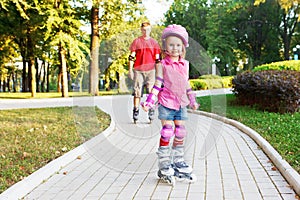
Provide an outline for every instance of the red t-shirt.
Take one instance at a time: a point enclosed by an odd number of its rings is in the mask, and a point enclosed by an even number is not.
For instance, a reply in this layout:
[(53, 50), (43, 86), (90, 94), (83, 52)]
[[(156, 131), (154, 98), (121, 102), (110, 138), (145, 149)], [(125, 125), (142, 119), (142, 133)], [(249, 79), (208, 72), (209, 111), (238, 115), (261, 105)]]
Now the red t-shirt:
[(156, 54), (160, 54), (160, 47), (156, 40), (155, 41), (152, 37), (146, 40), (141, 36), (141, 37), (136, 38), (132, 43), (130, 47), (130, 51), (136, 53), (136, 59), (134, 65), (134, 69), (140, 71), (146, 71), (153, 70), (155, 66), (155, 56)]

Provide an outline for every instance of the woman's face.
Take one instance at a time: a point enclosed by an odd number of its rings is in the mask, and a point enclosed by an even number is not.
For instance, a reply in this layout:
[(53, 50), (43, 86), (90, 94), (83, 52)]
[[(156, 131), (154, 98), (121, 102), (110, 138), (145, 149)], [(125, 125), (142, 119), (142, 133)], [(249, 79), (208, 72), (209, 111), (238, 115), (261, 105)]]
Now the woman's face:
[(167, 51), (169, 56), (174, 57), (178, 57), (182, 54), (183, 50), (183, 43), (181, 39), (175, 36), (169, 36), (166, 40), (166, 51)]

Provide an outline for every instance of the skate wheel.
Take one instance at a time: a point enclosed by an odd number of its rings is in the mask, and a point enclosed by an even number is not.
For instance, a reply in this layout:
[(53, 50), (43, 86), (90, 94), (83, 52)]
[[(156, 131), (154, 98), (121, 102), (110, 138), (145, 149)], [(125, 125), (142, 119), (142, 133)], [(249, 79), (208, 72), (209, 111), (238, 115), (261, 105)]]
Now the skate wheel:
[(176, 180), (174, 176), (171, 176), (171, 177), (170, 183), (171, 181), (170, 185), (171, 183), (173, 187), (175, 186), (176, 182)]
[(191, 174), (189, 178), (189, 182), (191, 182), (192, 183), (197, 181), (197, 178), (195, 174)]
[(162, 176), (160, 169), (157, 173), (158, 177), (161, 178)]
[(161, 171), (158, 171), (157, 174), (160, 179), (167, 183), (173, 185), (171, 186), (175, 186), (176, 180), (174, 176), (166, 176), (161, 173)]
[(176, 180), (174, 176), (166, 176), (168, 177), (164, 177), (164, 180), (169, 184), (173, 186), (175, 186), (176, 182)]
[(178, 181), (184, 181), (186, 179), (185, 176), (179, 175), (176, 177)]

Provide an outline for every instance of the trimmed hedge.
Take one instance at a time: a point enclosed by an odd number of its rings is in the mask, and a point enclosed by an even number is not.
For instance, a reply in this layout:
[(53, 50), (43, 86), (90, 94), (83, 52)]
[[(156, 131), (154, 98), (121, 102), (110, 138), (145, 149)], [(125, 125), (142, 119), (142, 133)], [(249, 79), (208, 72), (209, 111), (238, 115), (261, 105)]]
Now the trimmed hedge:
[(284, 113), (289, 112), (291, 113), (299, 111), (300, 99), (300, 71), (286, 70), (268, 70), (266, 71), (259, 71), (255, 72), (247, 71), (236, 76), (232, 81), (233, 85), (233, 91), (237, 98), (238, 103), (244, 105), (256, 105), (261, 109), (266, 110), (271, 112), (275, 112)]
[(290, 61), (285, 61), (275, 62), (267, 64), (265, 64), (258, 66), (253, 69), (253, 71), (257, 71), (272, 70), (289, 70), (300, 71), (300, 60), (288, 60)]
[(215, 75), (204, 75), (196, 79), (191, 79), (190, 82), (191, 86), (193, 90), (205, 90), (210, 89), (227, 88), (231, 88), (232, 86), (232, 82), (233, 76), (225, 76), (223, 77)]

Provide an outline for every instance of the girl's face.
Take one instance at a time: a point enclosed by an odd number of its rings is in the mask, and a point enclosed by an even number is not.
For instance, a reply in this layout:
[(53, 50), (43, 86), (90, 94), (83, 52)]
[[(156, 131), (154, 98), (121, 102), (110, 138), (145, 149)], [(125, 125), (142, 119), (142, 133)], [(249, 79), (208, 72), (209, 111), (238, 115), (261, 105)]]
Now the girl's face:
[(168, 54), (171, 58), (179, 58), (180, 55), (181, 57), (183, 50), (183, 43), (181, 39), (175, 36), (169, 36), (166, 40), (166, 50)]

